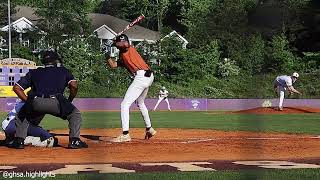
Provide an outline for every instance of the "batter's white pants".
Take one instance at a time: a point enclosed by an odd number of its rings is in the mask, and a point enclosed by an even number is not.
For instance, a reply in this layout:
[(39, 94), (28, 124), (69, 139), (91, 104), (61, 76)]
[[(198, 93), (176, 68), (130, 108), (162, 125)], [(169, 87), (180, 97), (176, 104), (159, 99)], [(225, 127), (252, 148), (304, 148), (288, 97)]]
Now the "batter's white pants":
[(144, 70), (141, 70), (137, 71), (133, 81), (129, 87), (121, 104), (121, 114), (122, 130), (125, 131), (129, 131), (129, 110), (132, 103), (136, 100), (137, 100), (137, 104), (142, 115), (146, 128), (151, 127), (151, 121), (149, 115), (148, 110), (144, 102), (145, 99), (147, 95), (149, 88), (153, 82), (154, 78), (153, 74), (152, 73), (150, 77), (144, 77), (145, 72)]
[(166, 100), (165, 101), (167, 104), (168, 110), (172, 111), (171, 110), (171, 108), (169, 103), (168, 98), (163, 97), (159, 97), (159, 99), (156, 104), (153, 110), (157, 110), (156, 109), (162, 100)]

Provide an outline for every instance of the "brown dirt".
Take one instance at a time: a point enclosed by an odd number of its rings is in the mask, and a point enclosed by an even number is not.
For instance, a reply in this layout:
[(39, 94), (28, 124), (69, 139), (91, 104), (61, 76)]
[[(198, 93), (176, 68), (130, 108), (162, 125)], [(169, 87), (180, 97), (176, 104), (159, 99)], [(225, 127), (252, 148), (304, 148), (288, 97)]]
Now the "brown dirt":
[(137, 162), (162, 162), (224, 160), (268, 160), (291, 159), (320, 158), (320, 137), (307, 135), (298, 135), (243, 132), (228, 132), (208, 130), (184, 129), (157, 129), (158, 133), (155, 137), (149, 140), (144, 140), (144, 129), (131, 129), (130, 132), (133, 139), (131, 142), (123, 143), (111, 143), (107, 140), (117, 135), (122, 131), (119, 129), (85, 129), (81, 131), (82, 139), (89, 144), (89, 148), (76, 150), (66, 149), (68, 137), (66, 130), (55, 130), (60, 143), (64, 147), (46, 148), (27, 147), (23, 150), (17, 150), (4, 147), (0, 147), (1, 164), (20, 164), (43, 163), (61, 163), (65, 164), (72, 163), (94, 163)]
[(292, 114), (309, 113), (320, 113), (320, 109), (309, 107), (284, 107), (282, 111), (277, 110), (277, 108), (275, 107), (269, 107), (265, 108), (263, 107), (260, 107), (251, 109), (244, 110), (231, 112), (231, 113), (235, 113), (252, 114)]

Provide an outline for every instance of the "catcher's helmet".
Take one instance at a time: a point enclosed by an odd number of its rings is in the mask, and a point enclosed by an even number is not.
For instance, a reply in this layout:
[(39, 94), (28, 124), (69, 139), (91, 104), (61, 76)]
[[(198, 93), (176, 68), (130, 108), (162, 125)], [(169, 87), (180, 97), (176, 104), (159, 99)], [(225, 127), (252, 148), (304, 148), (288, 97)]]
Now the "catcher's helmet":
[(122, 34), (118, 36), (117, 36), (115, 40), (115, 42), (125, 41), (129, 42), (129, 39), (127, 35), (123, 34)]
[(43, 52), (41, 61), (42, 63), (42, 64), (46, 65), (53, 64), (62, 63), (61, 57), (57, 52), (51, 51), (46, 51), (44, 52)]
[(293, 77), (298, 78), (299, 78), (299, 74), (296, 72), (295, 71), (292, 75)]

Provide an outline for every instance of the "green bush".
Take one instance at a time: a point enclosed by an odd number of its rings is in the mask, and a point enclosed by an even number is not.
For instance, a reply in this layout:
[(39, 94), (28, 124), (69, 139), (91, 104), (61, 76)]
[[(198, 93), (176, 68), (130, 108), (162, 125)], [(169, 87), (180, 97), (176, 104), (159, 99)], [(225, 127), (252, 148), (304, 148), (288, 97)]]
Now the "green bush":
[(290, 50), (289, 46), (289, 42), (286, 37), (282, 34), (283, 35), (278, 35), (274, 36), (267, 50), (268, 58), (269, 61), (268, 66), (270, 68), (275, 72), (291, 72), (293, 69), (296, 59), (294, 55)]
[(234, 76), (238, 75), (240, 71), (240, 68), (236, 65), (234, 61), (233, 61), (228, 58), (225, 58), (217, 64), (218, 68), (217, 66), (217, 75), (221, 77), (225, 77)]
[(260, 35), (252, 35), (248, 37), (234, 37), (238, 39), (237, 40), (233, 40), (235, 44), (231, 44), (228, 48), (228, 50), (230, 58), (234, 60), (240, 68), (242, 72), (244, 72), (251, 75), (261, 73), (264, 67), (265, 63), (265, 42), (261, 37)]

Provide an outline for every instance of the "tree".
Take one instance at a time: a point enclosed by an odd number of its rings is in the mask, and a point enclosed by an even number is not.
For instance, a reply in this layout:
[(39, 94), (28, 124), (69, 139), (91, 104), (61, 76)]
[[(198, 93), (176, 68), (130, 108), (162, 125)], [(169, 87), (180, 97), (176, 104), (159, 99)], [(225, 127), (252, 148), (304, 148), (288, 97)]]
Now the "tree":
[[(99, 71), (103, 71), (103, 67), (102, 69), (100, 65), (104, 64), (104, 57), (97, 46), (99, 46), (98, 41), (96, 37), (91, 36), (87, 38), (81, 38), (77, 37), (64, 41), (59, 47), (59, 51), (63, 57), (63, 62), (66, 67), (72, 70), (72, 72), (77, 79), (83, 83), (92, 83), (94, 78), (96, 83), (100, 83), (95, 76), (95, 73), (102, 73)], [(97, 77), (104, 78), (99, 76)]]
[[(2, 0), (0, 3), (0, 25), (1, 27), (4, 26), (8, 25), (8, 1), (6, 0)], [(17, 2), (12, 0), (10, 2), (10, 14), (14, 14), (15, 12), (15, 8), (17, 4)]]
[(8, 24), (8, 15), (7, 11), (8, 13), (7, 8), (8, 10), (7, 6), (7, 3), (5, 1), (1, 1), (0, 4), (0, 25), (1, 27), (4, 26)]
[(94, 12), (105, 14), (111, 15), (114, 16), (118, 16), (120, 13), (120, 11), (119, 11), (121, 7), (121, 1), (117, 0), (104, 0), (106, 1), (101, 1), (101, 2), (96, 8)]
[(284, 34), (280, 34), (282, 35), (278, 35), (274, 36), (267, 51), (269, 64), (269, 68), (274, 71), (279, 72), (290, 72), (294, 66), (294, 61), (295, 63), (296, 59), (292, 52), (290, 50), (289, 46), (289, 42)]
[(211, 41), (207, 46), (202, 47), (202, 49), (191, 48), (189, 49), (182, 49), (180, 42), (175, 39), (170, 37), (165, 39), (166, 40), (161, 41), (161, 50), (159, 56), (161, 60), (161, 64), (159, 68), (160, 77), (171, 82), (188, 83), (193, 80), (200, 79), (209, 79), (215, 76), (217, 71), (216, 70), (217, 66), (220, 56), (219, 46), (216, 40)]
[(46, 33), (46, 41), (54, 47), (58, 47), (59, 43), (66, 39), (89, 33), (91, 33), (90, 28), (90, 23), (87, 14), (91, 10), (91, 6), (90, 1), (76, 0), (71, 1), (59, 0), (48, 0), (44, 2), (46, 3), (41, 4), (37, 7), (36, 14), (41, 18), (37, 25), (40, 29)]
[(142, 14), (146, 15), (145, 16), (145, 20), (140, 23), (140, 25), (148, 28), (154, 30), (161, 30), (162, 26), (162, 22), (168, 8), (169, 4), (169, 0), (133, 0), (119, 1), (115, 1), (109, 0), (111, 1), (105, 1), (102, 6), (100, 12), (106, 13), (128, 21), (133, 21), (131, 20), (135, 19)]
[[(163, 19), (161, 18), (163, 22), (163, 26), (172, 30), (172, 29), (178, 32), (183, 35), (187, 32), (187, 28), (182, 22), (183, 16), (188, 8), (189, 8), (189, 4), (188, 0), (169, 0), (169, 1), (165, 10), (165, 12), (163, 9)], [(168, 32), (164, 32), (162, 29), (161, 32), (166, 34)], [(160, 21), (159, 19), (158, 22)]]

